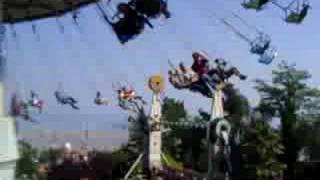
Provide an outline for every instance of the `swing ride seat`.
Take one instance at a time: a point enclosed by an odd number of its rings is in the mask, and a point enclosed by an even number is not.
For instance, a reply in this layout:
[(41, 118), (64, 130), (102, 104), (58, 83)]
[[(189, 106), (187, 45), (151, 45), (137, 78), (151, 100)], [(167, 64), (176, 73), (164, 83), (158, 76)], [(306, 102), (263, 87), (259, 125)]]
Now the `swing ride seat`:
[[(111, 22), (106, 16), (106, 20), (112, 27), (121, 43), (123, 44), (134, 38), (138, 35), (142, 33), (144, 29), (146, 24), (151, 28), (153, 28), (153, 26), (146, 17), (131, 6), (129, 4), (125, 3), (121, 3), (117, 6), (118, 11), (114, 17), (118, 17), (119, 19), (117, 22)], [(124, 16), (120, 18), (119, 17), (119, 15), (123, 15)]]
[(98, 105), (109, 105), (109, 101), (107, 99), (99, 98), (95, 98), (94, 103)]
[(303, 9), (299, 12), (292, 12), (286, 17), (285, 21), (289, 23), (292, 23), (301, 24), (306, 17), (308, 13), (308, 10), (312, 7), (308, 4), (304, 4), (303, 7)]
[(39, 108), (43, 106), (43, 101), (41, 100), (37, 100), (36, 102), (33, 100), (29, 100), (29, 102), (28, 102), (30, 106), (34, 107), (38, 107)]
[[(301, 2), (302, 0), (292, 0), (292, 2), (286, 6), (281, 5), (276, 1), (270, 1), (284, 12), (285, 14), (285, 22), (289, 23), (300, 24), (301, 24), (307, 15), (309, 10), (311, 7), (308, 1), (309, 0), (304, 0)], [(296, 3), (296, 7), (291, 7), (295, 5)]]
[(254, 54), (262, 55), (266, 52), (265, 51), (269, 49), (271, 43), (271, 39), (268, 35), (264, 34), (259, 34), (259, 36), (254, 39), (251, 43), (250, 45), (251, 49), (250, 47), (250, 52)]
[(175, 88), (179, 90), (187, 89), (191, 91), (192, 92), (199, 93), (204, 96), (210, 98), (212, 97), (212, 94), (209, 87), (208, 87), (204, 81), (198, 80), (194, 82), (187, 83), (185, 82), (183, 83), (179, 81), (180, 82), (173, 82), (173, 81), (169, 79), (169, 81), (172, 85)]
[(138, 35), (142, 33), (144, 29), (145, 20), (144, 17), (137, 15), (136, 17), (122, 18), (117, 22), (112, 24), (112, 27), (118, 38), (121, 43), (124, 44), (129, 41), (133, 39)]
[(246, 1), (242, 3), (242, 6), (247, 9), (254, 9), (258, 11), (263, 9), (264, 6), (269, 2), (271, 1), (269, 0), (248, 0), (250, 1)]
[(300, 24), (301, 23), (303, 19), (301, 17), (299, 13), (292, 12), (285, 20), (286, 22), (291, 23), (295, 23)]
[(258, 60), (259, 63), (260, 61), (260, 63), (268, 65), (268, 64), (272, 63), (272, 61), (276, 58), (278, 54), (276, 48), (272, 47), (268, 48), (264, 53), (265, 54), (262, 54)]
[(142, 30), (138, 31), (137, 30), (133, 31), (129, 29), (128, 24), (125, 24), (125, 22), (121, 22), (121, 20), (112, 25), (114, 31), (117, 37), (121, 43), (122, 44), (124, 44), (131, 40), (135, 38), (136, 35), (140, 33)]
[(162, 0), (132, 0), (128, 3), (132, 5), (133, 5), (138, 12), (144, 14), (149, 18), (155, 18), (159, 17), (161, 13), (165, 13), (163, 14), (168, 18), (170, 17), (170, 13), (167, 10), (167, 3)]

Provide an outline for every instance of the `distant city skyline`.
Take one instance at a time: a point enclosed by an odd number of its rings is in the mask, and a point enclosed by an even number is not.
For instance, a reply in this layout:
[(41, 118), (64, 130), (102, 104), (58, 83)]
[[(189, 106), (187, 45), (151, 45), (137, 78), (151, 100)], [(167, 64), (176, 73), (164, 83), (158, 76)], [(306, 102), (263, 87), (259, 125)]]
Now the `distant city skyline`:
[(24, 140), (30, 143), (35, 147), (41, 149), (47, 149), (51, 147), (56, 148), (63, 147), (66, 142), (70, 142), (73, 148), (79, 150), (83, 144), (81, 143), (86, 143), (89, 149), (106, 150), (111, 151), (118, 148), (128, 140), (128, 136), (127, 132), (123, 131), (103, 132), (105, 131), (89, 131), (89, 138), (86, 142), (83, 137), (83, 132), (72, 131), (70, 132), (60, 130), (56, 130), (49, 132), (44, 133), (43, 131), (39, 130), (35, 130), (26, 130), (21, 132), (19, 139)]

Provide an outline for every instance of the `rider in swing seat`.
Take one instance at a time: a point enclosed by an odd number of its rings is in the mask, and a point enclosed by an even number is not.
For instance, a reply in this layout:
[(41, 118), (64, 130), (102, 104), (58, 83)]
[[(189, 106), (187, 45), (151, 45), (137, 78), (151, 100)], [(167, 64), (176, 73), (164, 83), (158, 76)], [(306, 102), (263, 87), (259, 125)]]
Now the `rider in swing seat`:
[(38, 108), (40, 113), (42, 112), (42, 110), (44, 102), (40, 99), (39, 98), (38, 94), (37, 94), (33, 91), (31, 91), (31, 101), (30, 99), (29, 104), (33, 107), (34, 107)]
[(309, 10), (312, 7), (309, 4), (305, 3), (302, 6), (302, 10), (299, 12), (291, 12), (289, 16), (287, 16), (286, 21), (290, 23), (295, 23), (299, 24), (303, 22), (303, 21), (307, 15)]
[(79, 110), (79, 107), (75, 105), (79, 102), (72, 97), (68, 95), (64, 92), (60, 91), (55, 91), (54, 94), (56, 98), (58, 103), (65, 105), (66, 104), (70, 105), (73, 109), (75, 109)]
[(190, 87), (191, 85), (192, 84), (198, 81), (198, 77), (197, 74), (190, 69), (184, 67), (184, 66), (181, 62), (179, 66), (179, 67), (173, 71), (168, 71), (169, 78), (169, 82), (177, 89), (185, 89)]
[(194, 72), (191, 68), (186, 68), (182, 62), (180, 64), (179, 62), (179, 67), (182, 73), (182, 74), (184, 81), (189, 82), (190, 82), (190, 84), (198, 81), (199, 79), (199, 78), (198, 74)]
[(120, 94), (121, 98), (128, 101), (132, 100), (135, 94), (136, 93), (132, 90), (134, 89), (128, 89), (125, 87), (124, 86), (121, 90)]
[(271, 40), (269, 36), (265, 34), (261, 33), (260, 33), (258, 37), (253, 41), (251, 43), (251, 47), (250, 52), (254, 54), (262, 55), (270, 48)]
[(208, 75), (209, 69), (209, 60), (204, 56), (197, 52), (194, 52), (192, 55), (193, 59), (193, 63), (191, 67), (192, 70), (198, 74), (200, 82), (201, 81), (202, 81), (201, 85), (202, 84), (206, 86), (206, 84), (210, 85), (212, 89), (215, 89), (215, 83), (213, 83)]
[[(137, 113), (141, 107), (137, 101), (134, 101), (137, 99), (141, 101), (143, 105), (147, 103), (141, 98), (143, 97), (132, 97), (132, 95), (135, 95), (134, 91), (132, 92), (130, 92), (124, 87), (118, 90), (117, 89), (118, 95), (118, 103), (119, 107), (120, 107), (125, 110), (133, 111), (133, 112)], [(125, 92), (126, 90), (127, 92)]]
[(230, 77), (235, 76), (239, 77), (240, 80), (244, 80), (248, 77), (240, 73), (240, 71), (235, 67), (233, 67), (233, 66), (228, 69), (226, 69), (227, 64), (225, 60), (220, 58), (219, 58), (215, 60), (215, 62), (217, 65), (217, 67), (216, 68), (212, 68), (208, 73), (210, 77), (212, 77), (215, 82), (217, 83), (226, 82)]
[(250, 0), (250, 1), (242, 3), (242, 5), (244, 8), (251, 9), (261, 10), (265, 4), (266, 5), (269, 1), (270, 3), (270, 0)]
[(207, 86), (206, 82), (201, 81), (199, 78), (200, 71), (198, 71), (198, 73), (194, 71), (194, 69), (198, 70), (196, 66), (200, 65), (199, 64), (195, 64), (192, 68), (186, 68), (183, 63), (180, 63), (178, 68), (168, 71), (169, 78), (169, 82), (177, 89), (181, 90), (182, 89), (189, 89), (190, 91), (197, 92), (207, 97), (212, 97), (212, 94), (209, 87)]
[(168, 72), (169, 78), (169, 82), (177, 89), (183, 89), (183, 86), (180, 86), (179, 80), (179, 76), (178, 78), (177, 73), (170, 70)]
[(146, 104), (146, 103), (141, 96), (137, 96), (135, 90), (131, 87), (122, 87), (120, 90), (120, 96), (122, 99), (127, 101), (131, 103), (135, 101), (136, 100), (138, 100), (142, 102), (142, 104)]
[(204, 57), (204, 56), (197, 52), (194, 52), (192, 55), (193, 59), (193, 63), (191, 67), (192, 70), (197, 73), (200, 77), (204, 74), (208, 72), (208, 59)]
[(176, 87), (178, 89), (189, 89), (190, 91), (199, 93), (206, 97), (211, 98), (213, 94), (213, 90), (210, 86), (209, 84), (204, 81), (199, 79), (197, 75), (192, 81), (188, 80), (184, 80), (183, 82), (179, 81), (176, 83), (179, 84), (180, 88)]
[(94, 103), (98, 105), (108, 105), (109, 103), (107, 99), (103, 98), (100, 91), (99, 90), (96, 94), (96, 96), (94, 100)]
[(25, 120), (33, 122), (35, 122), (31, 117), (29, 114), (28, 105), (28, 103), (25, 103), (23, 100), (19, 99), (18, 95), (16, 94), (15, 93), (12, 97), (11, 101), (10, 114), (15, 117), (21, 116), (19, 117), (21, 117)]
[(163, 0), (132, 0), (127, 4), (132, 5), (133, 5), (137, 11), (141, 13), (146, 15), (147, 17), (154, 18), (158, 17), (161, 13), (162, 14), (168, 19), (171, 15), (167, 7), (167, 2)]
[(142, 15), (139, 15), (137, 11), (135, 10), (129, 5), (125, 3), (120, 3), (117, 8), (118, 10), (117, 14), (112, 18), (119, 17), (120, 13), (124, 16), (120, 18), (118, 22), (112, 24), (114, 30), (118, 38), (122, 44), (126, 43), (136, 35), (140, 34), (143, 30), (144, 28), (144, 24), (146, 23), (151, 27), (153, 27), (151, 23)]

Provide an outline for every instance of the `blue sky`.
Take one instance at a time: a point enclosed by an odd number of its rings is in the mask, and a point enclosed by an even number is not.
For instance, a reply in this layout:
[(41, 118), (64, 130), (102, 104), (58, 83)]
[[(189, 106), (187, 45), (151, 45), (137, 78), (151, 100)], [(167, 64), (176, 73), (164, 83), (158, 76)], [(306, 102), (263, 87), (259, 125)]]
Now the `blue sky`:
[[(168, 7), (172, 13), (172, 18), (168, 20), (162, 19), (153, 21), (154, 29), (146, 28), (143, 34), (124, 46), (120, 45), (110, 27), (105, 24), (98, 15), (93, 5), (81, 10), (80, 21), (81, 34), (73, 22), (70, 14), (64, 16), (59, 19), (65, 27), (64, 35), (60, 32), (55, 19), (47, 19), (34, 22), (40, 36), (40, 42), (32, 32), (31, 22), (14, 25), (18, 35), (18, 39), (13, 38), (9, 28), (7, 43), (8, 74), (7, 81), (7, 97), (15, 91), (28, 96), (31, 89), (37, 91), (46, 101), (46, 108), (43, 115), (37, 116), (42, 125), (52, 129), (57, 128), (76, 129), (81, 121), (91, 121), (89, 128), (114, 131), (121, 131), (110, 128), (112, 123), (126, 123), (126, 113), (116, 106), (116, 97), (111, 87), (112, 82), (130, 82), (146, 100), (150, 102), (151, 94), (147, 87), (146, 77), (156, 73), (161, 73), (165, 75), (169, 67), (167, 63), (168, 58), (177, 64), (181, 60), (190, 65), (192, 61), (191, 54), (193, 50), (205, 50), (213, 57), (223, 57), (250, 77), (246, 82), (235, 81), (243, 94), (247, 95), (254, 106), (258, 100), (258, 96), (253, 87), (253, 80), (257, 77), (270, 80), (272, 70), (280, 60), (284, 59), (290, 62), (295, 62), (299, 68), (307, 69), (312, 73), (313, 77), (310, 83), (318, 87), (320, 80), (320, 71), (318, 71), (320, 55), (319, 51), (320, 33), (319, 19), (320, 15), (320, 2), (315, 0), (311, 1), (313, 8), (303, 24), (299, 26), (286, 24), (282, 19), (284, 15), (282, 11), (274, 6), (268, 6), (264, 11), (258, 12), (245, 10), (240, 6), (241, 0), (205, 0), (201, 1), (183, 0), (171, 0)], [(271, 65), (267, 66), (258, 63), (255, 55), (250, 54), (248, 45), (211, 16), (212, 12), (229, 19), (243, 32), (251, 36), (255, 31), (247, 28), (231, 17), (231, 12), (235, 12), (252, 24), (261, 28), (272, 37), (273, 43), (279, 50), (279, 58)], [(165, 95), (184, 100), (186, 108), (195, 113), (199, 107), (209, 110), (210, 106), (210, 100), (186, 91), (177, 91), (167, 83)], [(64, 89), (80, 101), (80, 111), (74, 111), (70, 107), (58, 105), (54, 99), (53, 92), (58, 86), (58, 82), (62, 82)], [(93, 99), (97, 90), (101, 91), (103, 95), (112, 99), (114, 105), (107, 107), (98, 107), (93, 104)], [(118, 1), (114, 1), (113, 9), (115, 5)]]

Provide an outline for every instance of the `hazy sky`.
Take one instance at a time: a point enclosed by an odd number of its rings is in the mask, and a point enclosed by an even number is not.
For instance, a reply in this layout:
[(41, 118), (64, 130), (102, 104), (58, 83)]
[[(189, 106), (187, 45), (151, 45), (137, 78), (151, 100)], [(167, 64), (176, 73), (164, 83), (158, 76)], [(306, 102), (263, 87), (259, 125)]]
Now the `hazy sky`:
[[(248, 95), (253, 106), (257, 101), (259, 97), (254, 89), (252, 80), (258, 78), (270, 79), (272, 70), (280, 60), (284, 59), (290, 62), (295, 62), (299, 68), (307, 69), (312, 73), (313, 77), (310, 83), (316, 86), (320, 83), (319, 61), (320, 55), (320, 28), (319, 24), (320, 12), (320, 1), (310, 0), (313, 8), (303, 24), (299, 26), (286, 24), (283, 20), (284, 14), (281, 10), (272, 5), (260, 12), (244, 10), (240, 5), (243, 0), (205, 0), (201, 1), (189, 0), (171, 0), (168, 7), (172, 13), (172, 18), (168, 20), (162, 19), (153, 21), (154, 29), (145, 28), (144, 33), (123, 47), (117, 40), (110, 27), (101, 20), (93, 6), (82, 9), (80, 17), (80, 31), (74, 24), (69, 14), (60, 18), (65, 30), (64, 34), (60, 32), (55, 19), (48, 19), (35, 22), (40, 38), (39, 42), (33, 33), (30, 22), (15, 25), (14, 27), (19, 37), (14, 39), (11, 32), (8, 28), (7, 56), (8, 60), (7, 97), (15, 91), (27, 97), (31, 89), (35, 90), (46, 102), (44, 114), (37, 117), (43, 126), (49, 129), (72, 129), (77, 130), (82, 121), (90, 121), (89, 128), (93, 130), (122, 131), (121, 129), (112, 129), (112, 123), (126, 123), (126, 113), (116, 106), (116, 96), (111, 87), (112, 82), (130, 82), (145, 99), (150, 102), (151, 94), (147, 87), (146, 77), (156, 73), (161, 73), (165, 76), (169, 67), (167, 61), (169, 57), (176, 64), (182, 60), (188, 65), (192, 63), (191, 54), (193, 50), (205, 50), (213, 57), (223, 57), (250, 77), (246, 82), (235, 81), (243, 94)], [(235, 12), (252, 24), (260, 28), (272, 36), (273, 44), (279, 51), (279, 57), (273, 64), (268, 66), (258, 63), (255, 55), (250, 54), (248, 44), (236, 36), (213, 16), (212, 12), (228, 19), (244, 33), (254, 37), (254, 30), (247, 28), (236, 19), (232, 18), (231, 12)], [(198, 108), (210, 109), (210, 100), (186, 91), (177, 91), (168, 82), (165, 95), (179, 99), (184, 100), (186, 108), (195, 113)], [(53, 91), (58, 87), (58, 82), (62, 82), (64, 89), (80, 101), (80, 111), (76, 111), (67, 106), (58, 105), (53, 95)], [(93, 104), (93, 99), (97, 90), (113, 100), (113, 105), (108, 107), (98, 107)], [(113, 7), (120, 1), (114, 1)], [(284, 0), (280, 2), (287, 2), (290, 0)]]

